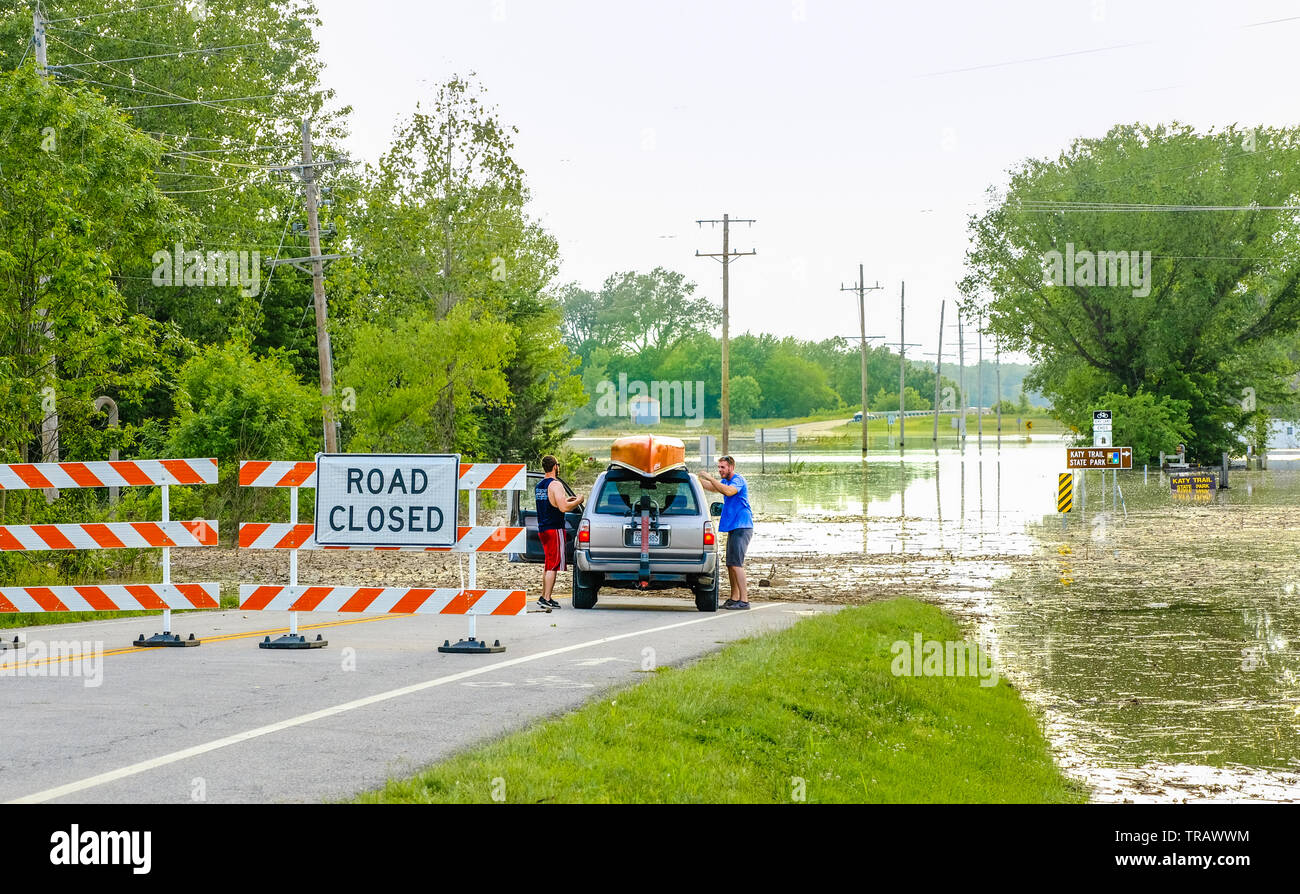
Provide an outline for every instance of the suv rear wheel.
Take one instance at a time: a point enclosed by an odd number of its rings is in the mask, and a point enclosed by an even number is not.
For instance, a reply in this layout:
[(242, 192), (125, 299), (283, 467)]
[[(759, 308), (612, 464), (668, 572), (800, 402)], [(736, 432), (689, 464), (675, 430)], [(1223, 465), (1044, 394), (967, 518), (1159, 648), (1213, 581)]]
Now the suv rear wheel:
[(715, 612), (718, 608), (719, 574), (716, 566), (710, 584), (697, 585), (692, 588), (695, 598), (697, 609), (703, 612)]
[(591, 609), (596, 605), (600, 581), (599, 575), (589, 572), (585, 572), (574, 566), (572, 576), (572, 604), (574, 608), (583, 609)]

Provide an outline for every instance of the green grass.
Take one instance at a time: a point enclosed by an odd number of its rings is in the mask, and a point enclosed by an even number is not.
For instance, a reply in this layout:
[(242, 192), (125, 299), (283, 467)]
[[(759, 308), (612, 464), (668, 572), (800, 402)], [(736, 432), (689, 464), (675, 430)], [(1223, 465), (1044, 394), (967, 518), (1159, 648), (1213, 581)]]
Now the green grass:
[(982, 688), (974, 677), (901, 677), (891, 674), (891, 644), (920, 632), (925, 640), (960, 640), (959, 627), (936, 607), (899, 598), (804, 620), (785, 631), (737, 643), (686, 668), (660, 670), (638, 685), (606, 695), (580, 709), (448, 759), (410, 779), (390, 781), (384, 789), (360, 796), (362, 802), (490, 802), (495, 779), (503, 781), (505, 800), (515, 802), (789, 802), (800, 778), (807, 802), (1074, 802), (1087, 800), (1083, 789), (1059, 772), (1034, 717), (1006, 681)]

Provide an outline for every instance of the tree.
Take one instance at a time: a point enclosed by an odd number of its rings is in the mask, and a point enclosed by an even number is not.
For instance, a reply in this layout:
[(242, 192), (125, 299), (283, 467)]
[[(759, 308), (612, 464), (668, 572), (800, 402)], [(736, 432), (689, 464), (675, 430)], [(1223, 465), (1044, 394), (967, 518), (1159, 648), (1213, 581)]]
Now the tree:
[[(528, 196), (522, 170), (512, 158), (514, 128), (502, 123), (472, 78), (454, 77), (441, 87), (429, 112), (419, 109), (399, 127), (393, 144), (376, 166), (367, 168), (359, 182), (360, 201), (348, 232), (362, 254), (359, 262), (339, 264), (333, 282), (349, 294), (336, 325), (338, 347), (352, 370), (371, 369), (380, 360), (362, 356), (362, 331), (367, 333), (367, 349), (376, 349), (374, 319), (402, 320), (419, 327), (421, 340), (442, 345), (439, 353), (423, 354), (422, 364), (441, 363), (443, 370), (426, 378), (427, 394), (439, 404), (417, 427), (433, 443), (495, 457), (528, 457), (559, 445), (563, 422), (584, 400), (569, 352), (562, 339), (560, 306), (549, 293), (557, 268), (558, 248), (553, 238), (525, 214)], [(390, 432), (357, 428), (358, 443), (406, 437)], [(452, 325), (435, 331), (418, 322), (419, 317), (448, 321), (457, 308), (464, 308)], [(487, 351), (474, 327), (481, 324), (485, 332), (503, 334), (504, 341)], [(496, 375), (485, 363), (502, 363)], [(477, 350), (474, 358), (459, 356)]]
[(733, 376), (730, 382), (729, 406), (731, 417), (734, 421), (743, 423), (753, 419), (755, 413), (762, 403), (762, 392), (757, 380), (750, 376)]
[[(283, 243), (282, 257), (307, 255), (305, 234), (289, 232), (293, 219), (302, 219), (300, 186), (293, 178), (268, 169), (297, 161), (301, 153), (300, 121), (312, 118), (318, 158), (338, 158), (346, 109), (330, 109), (333, 92), (320, 84), (321, 61), (313, 31), (320, 23), (315, 4), (306, 0), (242, 0), (238, 3), (139, 3), (134, 0), (61, 0), (46, 4), (48, 57), (53, 74), (64, 86), (83, 85), (127, 112), (132, 124), (154, 141), (160, 154), (154, 168), (161, 189), (196, 222), (184, 235), (184, 250), (258, 250), (269, 260)], [(301, 309), (311, 296), (309, 279), (277, 273), (267, 292), (245, 296), (236, 288), (208, 284), (155, 288), (151, 280), (153, 252), (174, 249), (174, 242), (137, 243), (132, 265), (120, 270), (119, 286), (133, 310), (176, 324), (185, 336), (203, 344), (221, 341), (238, 324), (249, 328), (260, 346), (281, 345), (298, 349), (301, 374), (315, 376), (314, 330), (301, 325)], [(10, 68), (31, 36), (32, 16), (27, 2), (0, 12), (0, 67)]]
[(160, 243), (181, 229), (182, 213), (157, 187), (151, 173), (159, 158), (159, 149), (96, 96), (49, 83), (27, 65), (17, 71), (0, 73), (0, 125), (8, 134), (0, 145), (0, 372), (0, 451), (8, 462), (42, 458), (38, 432), (47, 413), (57, 412), (63, 457), (102, 458), (93, 398), (107, 392), (125, 409), (137, 405), (146, 391), (161, 382), (185, 350), (175, 342), (173, 331), (131, 311), (117, 278), (140, 244)]
[(636, 353), (648, 351), (668, 352), (684, 338), (697, 332), (706, 331), (721, 323), (721, 311), (704, 298), (692, 299), (695, 283), (686, 281), (683, 274), (657, 267), (647, 273), (624, 272), (609, 276), (601, 288), (597, 326), (605, 343)]
[(1101, 139), (1079, 139), (1056, 160), (1029, 160), (1013, 173), (1003, 199), (990, 211), (970, 221), (972, 242), (963, 289), (969, 314), (979, 307), (1006, 349), (1030, 352), (1037, 364), (1027, 383), (1049, 397), (1059, 418), (1082, 429), (1099, 395), (1150, 393), (1187, 404), (1192, 452), (1211, 456), (1232, 448), (1247, 418), (1240, 395), (1249, 386), (1268, 404), (1295, 406), (1296, 396), (1285, 387), (1288, 361), (1278, 342), (1292, 339), (1300, 323), (1300, 267), (1290, 263), (1300, 241), (1300, 220), (1274, 209), (1289, 207), (1300, 192), (1300, 130), (1265, 128), (1198, 133), (1184, 125), (1118, 125)]
[[(356, 408), (348, 415), (351, 434), (348, 446), (351, 451), (403, 453), (457, 452), (472, 456), (483, 454), (482, 416), (474, 412), (476, 394), (500, 403), (510, 398), (506, 366), (515, 349), (514, 334), (509, 324), (483, 316), (476, 317), (468, 304), (456, 306), (441, 320), (415, 313), (394, 321), (363, 324), (354, 334), (347, 362), (340, 371), (339, 383), (355, 390)], [(453, 413), (451, 421), (440, 418), (440, 413)], [(442, 440), (450, 432), (453, 440)]]
[(177, 377), (176, 401), (177, 413), (170, 428), (169, 455), (181, 457), (216, 457), (220, 464), (215, 513), (222, 514), (225, 506), (233, 513), (233, 527), (226, 532), (233, 539), (239, 524), (252, 506), (267, 502), (239, 487), (239, 462), (250, 459), (287, 460), (311, 458), (320, 439), (320, 396), (317, 390), (301, 383), (284, 352), (272, 352), (262, 359), (253, 354), (245, 336), (220, 346), (210, 346), (186, 363)]
[[(871, 410), (877, 412), (892, 411), (896, 413), (899, 409), (899, 396), (897, 390), (888, 391), (881, 387), (877, 392), (872, 401)], [(928, 410), (932, 408), (931, 402), (922, 396), (910, 386), (906, 386), (904, 393), (906, 410)]]
[[(1132, 395), (1111, 392), (1101, 396), (1088, 408), (1089, 420), (1093, 411), (1111, 410), (1113, 422), (1113, 443), (1132, 446), (1134, 464), (1156, 463), (1160, 452), (1174, 453), (1179, 443), (1192, 444), (1192, 429), (1188, 418), (1189, 402), (1160, 397), (1142, 390)], [(1091, 444), (1091, 430), (1090, 425), (1083, 440)]]

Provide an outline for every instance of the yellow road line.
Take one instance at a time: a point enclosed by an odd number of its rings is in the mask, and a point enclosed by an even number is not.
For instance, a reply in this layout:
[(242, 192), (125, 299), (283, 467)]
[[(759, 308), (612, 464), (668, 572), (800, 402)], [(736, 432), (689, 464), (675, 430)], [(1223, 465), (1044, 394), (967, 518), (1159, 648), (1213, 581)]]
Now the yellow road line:
[[(389, 614), (353, 619), (327, 622), (311, 625), (299, 625), (299, 630), (310, 630), (340, 626), (344, 626), (410, 616)], [(231, 634), (204, 637), (201, 642), (210, 643), (228, 641), (258, 637), (288, 632), (288, 627)], [(52, 657), (37, 659), (14, 665), (14, 667), (35, 667), (54, 662), (73, 661), (84, 660), (84, 655)], [(152, 648), (145, 648), (132, 646), (127, 648), (107, 650), (102, 653), (102, 657), (131, 654), (141, 654), (149, 652)]]

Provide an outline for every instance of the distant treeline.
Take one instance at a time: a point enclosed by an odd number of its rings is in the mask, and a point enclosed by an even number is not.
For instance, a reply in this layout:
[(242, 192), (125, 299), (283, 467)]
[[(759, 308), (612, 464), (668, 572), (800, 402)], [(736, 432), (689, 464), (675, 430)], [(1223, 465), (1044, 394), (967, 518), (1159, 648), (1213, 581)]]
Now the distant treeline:
[[(647, 273), (625, 272), (611, 275), (597, 292), (570, 285), (562, 293), (565, 339), (578, 358), (588, 402), (569, 422), (577, 428), (598, 425), (608, 414), (608, 403), (601, 405), (600, 397), (639, 383), (703, 382), (704, 416), (719, 417), (721, 396), (721, 339), (712, 333), (720, 326), (720, 310), (704, 298), (692, 297), (696, 287), (678, 272), (657, 268)], [(736, 422), (756, 418), (794, 418), (834, 410), (856, 411), (861, 405), (859, 347), (844, 337), (813, 341), (748, 332), (730, 337), (731, 416)], [(899, 356), (884, 347), (873, 347), (868, 354), (868, 410), (898, 409)], [(905, 376), (907, 409), (932, 409), (935, 398), (934, 364), (908, 362)], [(1020, 405), (1020, 387), (1029, 367), (1006, 363), (1001, 368), (1003, 398)], [(939, 398), (941, 408), (960, 407), (956, 365), (944, 365)], [(991, 405), (996, 395), (994, 364), (986, 359), (983, 403)], [(972, 366), (965, 372), (968, 401), (977, 403), (977, 370)]]

